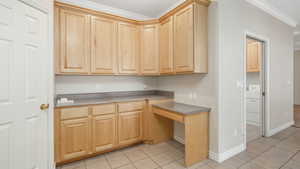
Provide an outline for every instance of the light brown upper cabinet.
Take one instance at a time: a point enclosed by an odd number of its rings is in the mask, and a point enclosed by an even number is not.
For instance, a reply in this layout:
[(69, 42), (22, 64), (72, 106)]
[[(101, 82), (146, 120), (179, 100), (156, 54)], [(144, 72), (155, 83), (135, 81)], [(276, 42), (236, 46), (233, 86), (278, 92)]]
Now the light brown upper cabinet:
[(247, 39), (247, 72), (260, 72), (260, 65), (262, 53), (262, 46), (261, 42), (256, 41)]
[(59, 2), (55, 2), (54, 18), (55, 20), (55, 62), (56, 66), (55, 70), (57, 74), (94, 75), (150, 75), (208, 73), (208, 35), (207, 20), (209, 0), (187, 0), (180, 5), (167, 13), (158, 19), (147, 21), (139, 21), (74, 6)]
[(188, 72), (197, 73), (207, 73), (208, 69), (208, 60), (207, 43), (208, 39), (207, 34), (207, 7), (197, 3), (193, 3), (177, 12), (174, 16), (174, 68), (176, 73), (184, 73)]
[(153, 24), (155, 25), (149, 25), (141, 26), (141, 73), (144, 75), (158, 75), (159, 73), (159, 28), (158, 24)]
[(84, 74), (88, 74), (89, 72), (90, 46), (90, 34), (89, 36), (90, 30), (90, 16), (87, 14), (72, 10), (60, 9), (60, 25), (59, 29), (60, 35), (60, 73), (69, 73)]
[(118, 25), (118, 59), (119, 73), (122, 74), (138, 74), (139, 72), (139, 29), (137, 25), (127, 23), (119, 22)]
[(194, 32), (193, 23), (193, 6), (191, 5), (175, 14), (174, 19), (175, 20), (174, 25), (175, 32), (174, 37), (174, 65), (176, 73), (181, 72), (192, 72), (194, 68), (194, 63), (193, 42)]
[(160, 45), (159, 49), (160, 61), (160, 73), (163, 74), (169, 74), (173, 73), (173, 18), (172, 16), (168, 18), (160, 23), (160, 40), (159, 45)]
[(117, 32), (117, 23), (116, 21), (100, 17), (94, 16), (92, 16), (91, 23), (91, 73), (94, 74), (112, 74), (116, 72), (117, 64), (116, 60)]

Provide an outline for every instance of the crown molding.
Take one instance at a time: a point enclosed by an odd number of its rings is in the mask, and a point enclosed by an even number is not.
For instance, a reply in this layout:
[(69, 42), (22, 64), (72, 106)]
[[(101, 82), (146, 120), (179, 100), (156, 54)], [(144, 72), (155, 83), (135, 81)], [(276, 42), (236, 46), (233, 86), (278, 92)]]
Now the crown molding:
[(271, 15), (276, 18), (292, 27), (296, 27), (298, 23), (297, 21), (290, 17), (284, 14), (276, 8), (266, 3), (265, 1), (261, 0), (245, 0), (249, 3), (257, 7), (267, 13)]
[(81, 7), (89, 9), (106, 13), (123, 17), (135, 20), (148, 20), (155, 19), (141, 14), (122, 9), (116, 8), (98, 3), (88, 0), (55, 0), (58, 2), (64, 3)]

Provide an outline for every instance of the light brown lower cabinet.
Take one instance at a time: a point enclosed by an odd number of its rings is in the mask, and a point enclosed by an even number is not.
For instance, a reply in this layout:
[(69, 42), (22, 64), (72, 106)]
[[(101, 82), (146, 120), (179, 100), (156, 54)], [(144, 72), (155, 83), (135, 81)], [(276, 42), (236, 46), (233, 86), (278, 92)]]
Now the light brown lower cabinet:
[(129, 112), (121, 113), (119, 115), (119, 138), (119, 143), (120, 145), (124, 145), (136, 142), (140, 140), (142, 140), (142, 111), (137, 111), (133, 112)]
[(61, 157), (63, 160), (67, 160), (83, 156), (89, 154), (89, 130), (90, 132), (89, 122), (88, 118), (81, 118), (83, 119), (66, 120), (61, 122)]
[(97, 116), (92, 118), (92, 137), (93, 151), (96, 152), (100, 152), (109, 149), (113, 148), (116, 144), (117, 143), (116, 122), (117, 122), (115, 114), (110, 114), (108, 115), (103, 115)]
[[(143, 141), (142, 133), (143, 129), (142, 123), (145, 103), (142, 100), (137, 102), (127, 102), (97, 105), (62, 108), (56, 108), (54, 117), (55, 119), (55, 160), (57, 164), (62, 164), (89, 157), (91, 156), (134, 144)], [(117, 109), (117, 104), (118, 106), (118, 112)]]

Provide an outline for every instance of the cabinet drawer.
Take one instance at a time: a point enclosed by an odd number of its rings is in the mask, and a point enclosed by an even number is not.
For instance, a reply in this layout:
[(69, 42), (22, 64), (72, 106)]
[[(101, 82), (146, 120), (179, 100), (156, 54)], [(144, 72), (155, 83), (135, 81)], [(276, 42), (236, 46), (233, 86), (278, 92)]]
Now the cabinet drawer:
[(153, 111), (153, 113), (167, 118), (183, 123), (184, 123), (184, 117), (181, 115), (179, 115), (175, 113), (167, 111), (162, 109), (156, 108), (154, 106)]
[(111, 114), (116, 112), (115, 104), (105, 104), (101, 105), (93, 106), (93, 109), (92, 114), (95, 115)]
[(118, 103), (118, 111), (121, 112), (127, 112), (131, 111), (140, 110), (144, 108), (144, 102), (127, 102), (125, 103)]
[(61, 109), (61, 117), (60, 115), (61, 120), (63, 120), (77, 118), (87, 117), (88, 115), (88, 107), (77, 107), (75, 108), (67, 108)]

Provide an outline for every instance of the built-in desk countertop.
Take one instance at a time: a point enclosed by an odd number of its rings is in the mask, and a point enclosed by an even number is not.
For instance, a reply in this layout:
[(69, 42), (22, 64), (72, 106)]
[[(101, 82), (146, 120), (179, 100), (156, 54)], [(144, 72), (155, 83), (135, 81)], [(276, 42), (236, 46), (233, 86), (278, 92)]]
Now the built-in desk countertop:
[(154, 127), (162, 129), (157, 134), (158, 140), (154, 140), (155, 143), (166, 141), (166, 139), (172, 139), (173, 135), (173, 129), (172, 131), (173, 125), (168, 121), (176, 121), (184, 124), (185, 128), (185, 162), (186, 166), (190, 166), (208, 158), (208, 152), (209, 140), (208, 142), (209, 113), (210, 109), (208, 108), (190, 105), (180, 103), (172, 102), (165, 102), (167, 103), (153, 104), (153, 112), (156, 116), (157, 121), (161, 121)]
[(167, 102), (165, 103), (153, 104), (153, 107), (155, 107), (169, 111), (175, 112), (179, 114), (186, 115), (190, 115), (205, 112), (209, 112), (210, 110), (210, 108), (203, 107), (191, 105), (181, 103), (173, 102)]

